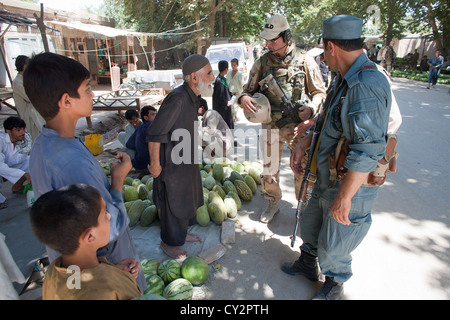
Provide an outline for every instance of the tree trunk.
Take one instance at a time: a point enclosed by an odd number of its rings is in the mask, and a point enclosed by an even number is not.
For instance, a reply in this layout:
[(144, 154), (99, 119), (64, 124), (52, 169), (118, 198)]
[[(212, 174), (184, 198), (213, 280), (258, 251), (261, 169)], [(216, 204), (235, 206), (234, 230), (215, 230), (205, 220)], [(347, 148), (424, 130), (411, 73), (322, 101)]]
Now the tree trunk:
[(437, 45), (438, 50), (442, 52), (443, 47), (442, 40), (440, 36), (438, 28), (432, 11), (432, 7), (431, 0), (428, 0), (426, 4), (427, 10), (427, 16), (431, 29), (432, 27), (433, 37)]

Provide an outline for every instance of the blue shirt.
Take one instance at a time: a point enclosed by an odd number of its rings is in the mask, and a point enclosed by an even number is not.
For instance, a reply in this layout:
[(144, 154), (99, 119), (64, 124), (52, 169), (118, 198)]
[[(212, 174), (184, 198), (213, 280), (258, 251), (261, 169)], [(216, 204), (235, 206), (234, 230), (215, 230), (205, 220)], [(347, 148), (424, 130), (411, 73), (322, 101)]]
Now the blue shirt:
[[(333, 188), (328, 188), (328, 184), (330, 175), (328, 161), (329, 154), (335, 149), (343, 133), (350, 142), (350, 151), (344, 164), (347, 169), (358, 172), (370, 172), (376, 169), (378, 160), (384, 156), (386, 145), (386, 138), (391, 102), (391, 92), (389, 83), (386, 77), (376, 69), (375, 64), (369, 60), (365, 54), (361, 54), (357, 59), (343, 78), (339, 74), (333, 83), (333, 89), (327, 102), (329, 113), (323, 127), (317, 157), (318, 179), (315, 191), (319, 191), (320, 195), (331, 201), (335, 198), (340, 186), (340, 182), (336, 182)], [(378, 187), (361, 187), (354, 198), (363, 197), (376, 194)], [(375, 66), (375, 69), (360, 70), (367, 65)], [(341, 113), (337, 112), (337, 107), (342, 99)]]
[(43, 194), (49, 191), (57, 189), (68, 185), (81, 183), (90, 185), (97, 188), (106, 203), (107, 209), (111, 216), (110, 223), (110, 240), (116, 239), (121, 232), (128, 226), (129, 220), (122, 197), (121, 193), (117, 190), (110, 191), (111, 185), (100, 164), (79, 138), (61, 138), (57, 132), (44, 126), (40, 134), (36, 139), (31, 150), (30, 161), (30, 172), (33, 183), (33, 188), (36, 199)]
[(128, 140), (125, 146), (130, 149), (135, 150), (135, 154), (132, 160), (132, 164), (134, 168), (140, 170), (147, 169), (147, 165), (149, 165), (150, 161), (148, 146), (148, 142), (146, 142), (146, 133), (147, 129), (153, 122), (143, 121), (143, 123), (137, 128), (133, 134)]

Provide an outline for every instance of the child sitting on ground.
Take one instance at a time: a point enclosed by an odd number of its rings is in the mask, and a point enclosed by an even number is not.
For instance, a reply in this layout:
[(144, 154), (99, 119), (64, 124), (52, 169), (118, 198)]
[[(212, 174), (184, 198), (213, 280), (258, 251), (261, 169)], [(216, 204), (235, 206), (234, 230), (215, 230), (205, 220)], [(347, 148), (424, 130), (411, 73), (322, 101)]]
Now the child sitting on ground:
[(127, 300), (143, 295), (136, 281), (139, 266), (133, 258), (123, 260), (115, 265), (111, 264), (103, 257), (97, 257), (96, 251), (108, 243), (110, 236), (110, 215), (106, 210), (106, 204), (97, 189), (85, 184), (74, 184), (48, 192), (39, 197), (31, 209), (30, 218), (32, 229), (38, 240), (45, 245), (63, 254), (53, 261), (49, 266), (46, 273), (43, 286), (43, 300)]

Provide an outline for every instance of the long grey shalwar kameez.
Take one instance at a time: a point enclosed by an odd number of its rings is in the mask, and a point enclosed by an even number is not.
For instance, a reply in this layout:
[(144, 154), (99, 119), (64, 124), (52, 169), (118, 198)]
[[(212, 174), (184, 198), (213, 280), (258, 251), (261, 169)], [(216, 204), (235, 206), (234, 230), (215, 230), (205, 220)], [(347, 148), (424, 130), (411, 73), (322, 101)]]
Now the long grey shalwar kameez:
[(203, 205), (203, 196), (202, 185), (197, 158), (198, 152), (197, 140), (198, 130), (196, 125), (198, 121), (197, 110), (200, 100), (186, 83), (185, 83), (169, 93), (163, 102), (154, 121), (147, 131), (147, 142), (160, 142), (160, 162), (163, 172), (154, 180), (153, 189), (153, 200), (155, 204), (161, 211), (161, 240), (169, 246), (180, 246), (184, 244), (187, 233), (187, 227), (195, 222), (197, 208)]

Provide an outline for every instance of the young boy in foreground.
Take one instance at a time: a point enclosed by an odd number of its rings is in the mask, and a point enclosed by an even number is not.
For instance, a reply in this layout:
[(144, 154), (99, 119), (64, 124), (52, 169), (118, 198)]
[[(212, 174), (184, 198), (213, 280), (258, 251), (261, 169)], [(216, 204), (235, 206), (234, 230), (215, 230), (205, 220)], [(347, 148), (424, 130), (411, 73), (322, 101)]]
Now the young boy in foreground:
[(123, 260), (114, 265), (110, 263), (103, 257), (97, 257), (97, 250), (108, 244), (110, 235), (110, 215), (106, 209), (106, 204), (96, 188), (83, 184), (75, 184), (48, 192), (39, 197), (31, 209), (30, 218), (32, 229), (38, 240), (47, 246), (61, 253), (61, 256), (54, 260), (48, 267), (43, 286), (43, 300), (127, 300), (143, 295), (135, 279), (137, 277), (139, 265), (133, 258)]

